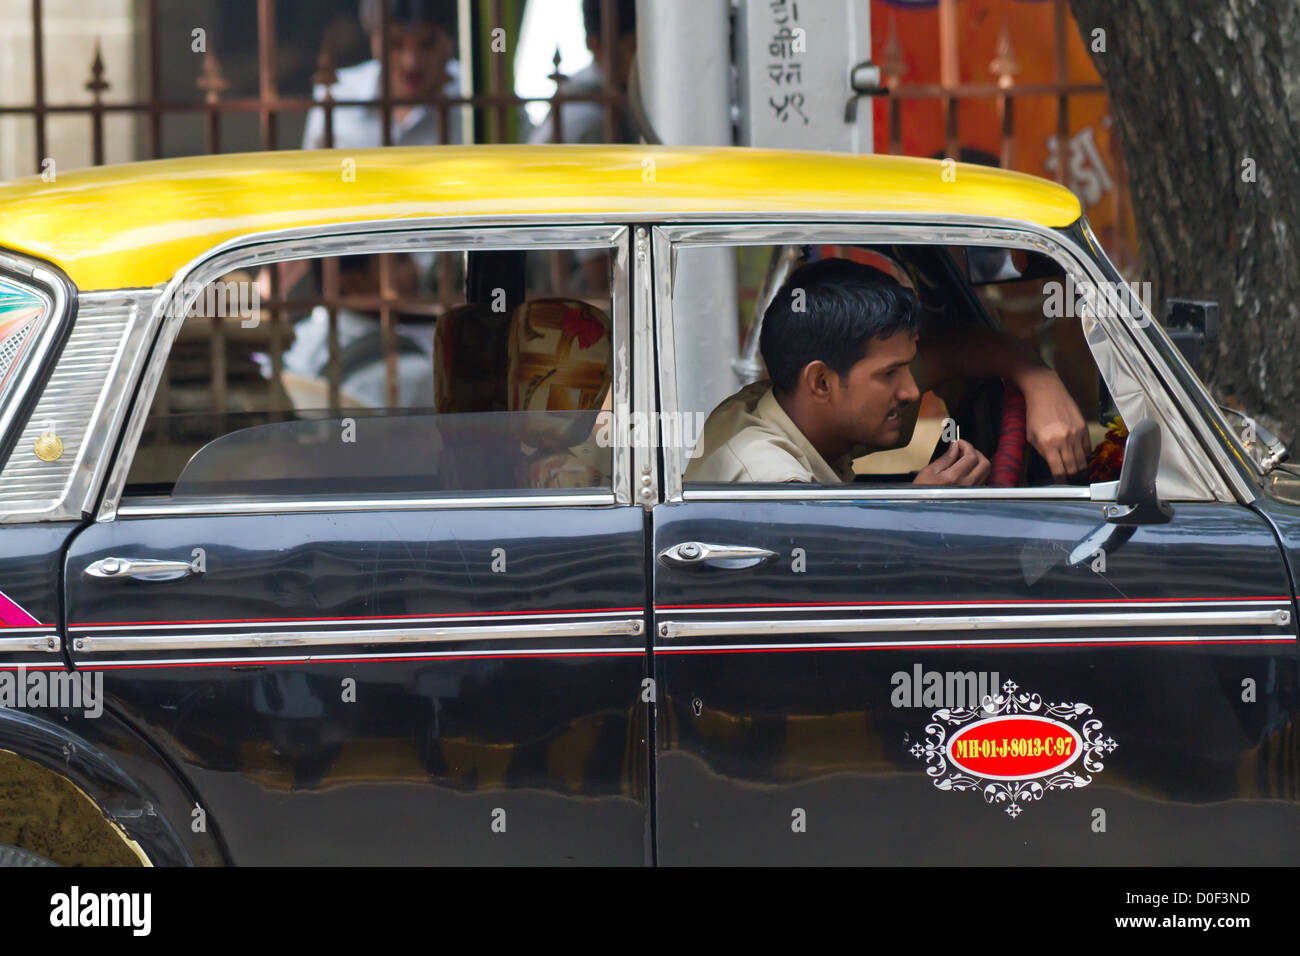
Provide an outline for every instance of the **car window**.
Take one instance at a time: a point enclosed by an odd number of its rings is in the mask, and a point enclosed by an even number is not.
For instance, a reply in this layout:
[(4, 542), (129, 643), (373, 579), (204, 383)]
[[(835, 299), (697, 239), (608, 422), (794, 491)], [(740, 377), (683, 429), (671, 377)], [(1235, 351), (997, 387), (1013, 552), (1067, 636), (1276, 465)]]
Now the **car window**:
[(600, 437), (596, 416), (608, 404), (613, 370), (612, 257), (608, 249), (535, 249), (387, 253), (295, 260), (251, 272), (233, 272), (203, 287), (186, 312), (171, 349), (127, 479), (125, 495), (158, 497), (419, 495), (496, 492), (531, 493), (611, 488), (612, 450)]
[[(1086, 469), (1071, 477), (1073, 485), (1117, 479), (1126, 433), (1083, 333), (1079, 312), (1065, 301), (1065, 274), (1050, 257), (1019, 250), (977, 247), (972, 250), (934, 245), (859, 245), (839, 243), (795, 246), (683, 247), (676, 249), (676, 275), (707, 272), (700, 264), (727, 251), (736, 257), (734, 288), (723, 295), (711, 289), (707, 299), (732, 303), (740, 358), (690, 347), (692, 323), (700, 322), (701, 290), (679, 280), (672, 290), (678, 416), (687, 439), (676, 449), (686, 486), (716, 484), (720, 473), (732, 473), (731, 482), (746, 482), (741, 465), (728, 469), (690, 467), (728, 439), (713, 426), (703, 436), (710, 413), (730, 422), (736, 444), (749, 445), (765, 425), (723, 403), (741, 401), (741, 390), (748, 387), (744, 408), (764, 417), (754, 398), (768, 377), (756, 336), (762, 311), (792, 271), (805, 263), (828, 258), (850, 259), (886, 273), (918, 299), (922, 354), (910, 365), (920, 396), (905, 410), (907, 420), (898, 443), (852, 458), (852, 481), (863, 485), (908, 483), (947, 445), (940, 440), (956, 435), (971, 442), (992, 462), (1000, 447), (1009, 403), (1016, 401), (999, 378), (957, 377), (939, 381), (925, 363), (926, 349), (960, 348), (967, 329), (988, 330), (1002, 341), (1020, 343), (1056, 372), (1089, 426), (1091, 455)], [(1018, 485), (1054, 485), (1051, 470), (1031, 446), (1025, 448)]]

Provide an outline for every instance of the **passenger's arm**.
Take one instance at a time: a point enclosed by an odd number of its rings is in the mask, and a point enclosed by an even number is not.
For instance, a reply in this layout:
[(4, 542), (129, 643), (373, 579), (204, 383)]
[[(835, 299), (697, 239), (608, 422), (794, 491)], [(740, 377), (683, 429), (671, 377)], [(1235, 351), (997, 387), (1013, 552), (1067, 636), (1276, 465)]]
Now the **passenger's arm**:
[(1028, 440), (1049, 465), (1055, 482), (1064, 483), (1069, 476), (1086, 468), (1090, 442), (1086, 422), (1057, 374), (1041, 363), (1031, 349), (1012, 337), (984, 327), (947, 331), (935, 336), (922, 336), (918, 342), (918, 354), (923, 357), (928, 379), (927, 388), (955, 378), (1002, 378), (1018, 387), (1026, 399)]

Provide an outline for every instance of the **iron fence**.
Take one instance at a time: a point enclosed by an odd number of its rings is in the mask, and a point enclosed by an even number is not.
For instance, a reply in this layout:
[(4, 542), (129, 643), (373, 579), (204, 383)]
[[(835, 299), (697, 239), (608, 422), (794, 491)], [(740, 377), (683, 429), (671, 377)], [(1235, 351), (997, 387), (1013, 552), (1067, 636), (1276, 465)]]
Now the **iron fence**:
[[(372, 100), (334, 99), (330, 91), (337, 78), (336, 54), (326, 36), (316, 56), (312, 84), (324, 88), (324, 97), (289, 94), (280, 89), (279, 57), (282, 39), (277, 33), (277, 0), (256, 0), (256, 96), (231, 96), (219, 49), (206, 49), (198, 63), (192, 97), (170, 97), (164, 94), (160, 0), (145, 0), (142, 6), (144, 47), (147, 51), (143, 98), (111, 102), (107, 96), (113, 85), (98, 46), (88, 67), (88, 103), (52, 103), (46, 97), (47, 50), (44, 0), (31, 0), (33, 92), (30, 104), (0, 106), (0, 114), (32, 118), (37, 168), (48, 154), (47, 122), (55, 116), (82, 115), (88, 118), (92, 163), (104, 164), (106, 116), (123, 113), (144, 120), (144, 158), (164, 158), (164, 118), (180, 114), (204, 119), (203, 152), (221, 152), (224, 122), (234, 115), (257, 115), (259, 148), (282, 149), (281, 119), (287, 114), (322, 110), (324, 146), (335, 145), (335, 111), (348, 107), (378, 107), (383, 146), (391, 144), (393, 109), (420, 106), (434, 110), (440, 142), (448, 142), (458, 111), (468, 108), (475, 117), (475, 135), (468, 141), (505, 142), (512, 127), (510, 118), (531, 102), (548, 104), (551, 141), (564, 141), (563, 109), (571, 103), (593, 103), (601, 107), (606, 141), (616, 141), (626, 104), (624, 95), (608, 78), (619, 31), (617, 0), (601, 0), (601, 37), (598, 65), (606, 82), (601, 90), (565, 93), (558, 49), (553, 60), (557, 92), (549, 97), (518, 97), (503, 57), (486, 58), (476, 76), (485, 89), (454, 97), (442, 91), (417, 99), (393, 97), (390, 88), (390, 15), (386, 3), (379, 3), (380, 69), (379, 96)], [(938, 0), (940, 83), (909, 83), (897, 35), (891, 31), (877, 56), (888, 91), (884, 99), (889, 137), (876, 149), (896, 154), (903, 152), (905, 104), (929, 101), (941, 105), (946, 156), (961, 156), (960, 119), (964, 102), (994, 100), (999, 128), (999, 165), (1016, 168), (1016, 103), (1024, 98), (1049, 97), (1055, 100), (1060, 152), (1054, 174), (1063, 184), (1069, 177), (1064, 148), (1069, 136), (1072, 100), (1106, 95), (1102, 84), (1069, 82), (1066, 43), (1071, 28), (1066, 0), (1053, 0), (1055, 77), (1051, 83), (1018, 83), (1015, 54), (1006, 35), (990, 68), (991, 83), (960, 81), (957, 0)], [(285, 342), (290, 341), (289, 316), (320, 305), (330, 315), (329, 405), (339, 406), (340, 364), (337, 317), (340, 308), (359, 305), (357, 299), (340, 294), (338, 260), (325, 259), (318, 297), (288, 298), (280, 268), (265, 274), (269, 295), (262, 300), (273, 381), (282, 373)], [(391, 256), (379, 256), (378, 290), (361, 304), (378, 316), (385, 346), (388, 399), (396, 399), (397, 313), (413, 308), (446, 309), (446, 299), (415, 301), (394, 291)], [(229, 331), (223, 319), (213, 317), (207, 345), (212, 409), (221, 412), (228, 406), (227, 357)], [(475, 0), (478, 23), (460, 24), (461, 30), (491, 30), (506, 23), (506, 0)], [(1115, 187), (1111, 196), (1116, 222), (1127, 216), (1127, 185), (1122, 156), (1113, 153)], [(172, 382), (165, 378), (156, 399), (161, 410), (172, 407)], [(1121, 228), (1112, 239), (1112, 250), (1122, 261), (1128, 253)], [(447, 257), (439, 257), (439, 289), (450, 288)], [(562, 292), (563, 274), (552, 276)]]

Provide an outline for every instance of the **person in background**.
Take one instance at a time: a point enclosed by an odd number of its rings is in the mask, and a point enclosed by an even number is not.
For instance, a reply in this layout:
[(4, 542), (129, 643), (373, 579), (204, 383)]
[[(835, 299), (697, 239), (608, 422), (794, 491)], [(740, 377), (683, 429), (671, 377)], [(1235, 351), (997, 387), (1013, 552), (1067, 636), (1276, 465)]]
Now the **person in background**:
[[(380, 97), (382, 41), (380, 3), (387, 2), (389, 19), (389, 93), (394, 100), (460, 96), (459, 65), (455, 59), (457, 23), (457, 0), (361, 0), (360, 21), (369, 38), (373, 59), (337, 71), (337, 80), (329, 89), (334, 101), (371, 100), (375, 105), (333, 107), (333, 147), (356, 149), (383, 145)], [(440, 145), (437, 108), (423, 105), (393, 105), (391, 112), (391, 144), (396, 145)], [(310, 110), (303, 136), (303, 149), (325, 148), (325, 116), (321, 106)], [(447, 143), (461, 143), (459, 124), (453, 112), (448, 119)], [(325, 86), (317, 85), (313, 96), (318, 101), (325, 100)]]
[[(599, 95), (607, 86), (601, 67), (603, 40), (602, 0), (583, 0), (583, 14), (587, 45), (594, 58), (591, 64), (560, 83), (557, 93), (568, 96)], [(636, 0), (616, 0), (618, 36), (614, 48), (609, 54), (613, 89), (626, 98), (630, 73), (636, 50)], [(560, 108), (562, 143), (599, 143), (610, 142), (605, 133), (605, 107), (603, 103), (589, 102), (564, 103)], [(626, 106), (620, 105), (617, 111), (614, 142), (635, 143), (640, 139)], [(552, 119), (548, 116), (534, 131), (531, 141), (535, 143), (555, 143)]]
[[(382, 39), (380, 2), (387, 3), (389, 30), (389, 92), (393, 100), (459, 96), (459, 69), (456, 60), (457, 0), (361, 0), (358, 16), (370, 42), (373, 59), (339, 70), (329, 93), (335, 101), (366, 100), (374, 104), (333, 107), (333, 148), (358, 149), (383, 146), (380, 99)], [(339, 348), (343, 359), (340, 388), (346, 404), (375, 408), (385, 407), (385, 361), (379, 316), (342, 307), (338, 309)], [(284, 354), (285, 382), (296, 407), (311, 407), (318, 403), (327, 379), (329, 350), (329, 311), (318, 305), (310, 314), (294, 323), (294, 341)], [(433, 405), (432, 361), (433, 323), (407, 318), (397, 324), (399, 404), (407, 408)], [(440, 146), (438, 109), (418, 104), (392, 105), (391, 145), (398, 146)], [(392, 254), (394, 283), (399, 296), (428, 295), (432, 290), (433, 253)], [(378, 258), (346, 256), (340, 263), (340, 292), (344, 295), (371, 296), (379, 293)], [(308, 115), (303, 140), (303, 149), (326, 148), (324, 108), (315, 106)], [(307, 260), (281, 264), (281, 287), (289, 291), (309, 274)], [(460, 124), (453, 115), (448, 117), (447, 143), (460, 144)], [(325, 99), (325, 87), (318, 85), (313, 92), (317, 101)]]
[[(617, 39), (610, 57), (610, 66), (614, 79), (612, 86), (625, 100), (616, 108), (615, 143), (638, 143), (640, 137), (625, 102), (630, 74), (636, 50), (636, 0), (616, 0), (617, 22)], [(605, 121), (606, 106), (601, 102), (568, 102), (550, 107), (560, 110), (561, 137), (556, 141), (553, 117), (549, 114), (530, 135), (532, 144), (563, 143), (590, 144), (611, 142), (606, 136)], [(557, 93), (568, 96), (599, 95), (607, 88), (601, 65), (603, 45), (603, 27), (602, 0), (583, 0), (583, 15), (587, 46), (593, 55), (592, 63), (558, 85)], [(580, 294), (602, 294), (608, 291), (608, 277), (602, 272), (603, 258), (595, 249), (557, 256), (554, 261), (556, 269), (563, 274), (573, 273), (563, 284)]]

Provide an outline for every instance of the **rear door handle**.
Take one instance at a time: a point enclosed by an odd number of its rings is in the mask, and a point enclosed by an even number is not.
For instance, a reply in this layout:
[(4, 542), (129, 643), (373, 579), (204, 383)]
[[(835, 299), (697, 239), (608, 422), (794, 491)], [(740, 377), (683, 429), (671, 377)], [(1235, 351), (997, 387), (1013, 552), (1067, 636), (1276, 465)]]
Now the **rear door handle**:
[(740, 569), (760, 566), (776, 558), (776, 553), (767, 549), (742, 546), (712, 544), (692, 541), (678, 544), (661, 551), (658, 559), (666, 565), (685, 568), (709, 566), (733, 569)]
[(106, 557), (91, 564), (84, 570), (84, 576), (107, 580), (116, 579), (135, 578), (147, 581), (167, 581), (179, 579), (190, 575), (203, 573), (194, 563), (183, 561), (144, 558), (136, 559)]

